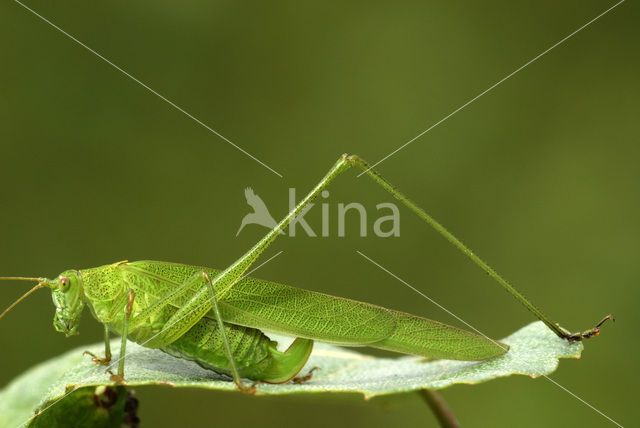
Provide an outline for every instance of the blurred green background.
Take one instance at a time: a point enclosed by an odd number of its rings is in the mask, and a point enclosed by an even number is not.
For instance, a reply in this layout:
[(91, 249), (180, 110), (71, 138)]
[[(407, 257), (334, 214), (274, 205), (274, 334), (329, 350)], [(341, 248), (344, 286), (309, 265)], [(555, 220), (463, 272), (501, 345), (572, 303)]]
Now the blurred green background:
[[(450, 2), (239, 2), (227, 1), (51, 2), (29, 0), (28, 5), (282, 174), (279, 178), (12, 1), (0, 5), (0, 157), (0, 241), (1, 274), (54, 276), (68, 268), (85, 268), (122, 260), (154, 259), (221, 267), (230, 264), (267, 230), (253, 224), (234, 236), (248, 208), (242, 190), (251, 185), (278, 218), (287, 212), (289, 186), (307, 192), (343, 152), (356, 153), (374, 163), (615, 3), (598, 1)], [(378, 170), (463, 240), (551, 316), (572, 330), (587, 328), (609, 311), (618, 317), (597, 339), (588, 342), (581, 361), (564, 361), (552, 378), (623, 425), (634, 423), (639, 383), (637, 374), (638, 268), (640, 153), (638, 133), (639, 58), (638, 4), (626, 2), (381, 164)], [(359, 237), (357, 219), (352, 215), (344, 238), (336, 237), (337, 203), (360, 202), (369, 209), (371, 231), (377, 203), (391, 200), (380, 188), (350, 172), (331, 186), (331, 237), (281, 238), (266, 256), (285, 251), (255, 276), (392, 307), (458, 325), (455, 320), (356, 254), (360, 250), (490, 336), (501, 338), (533, 320), (533, 316), (406, 209), (402, 209), (400, 238)], [(154, 387), (137, 389), (143, 426), (267, 426), (430, 426), (436, 423), (419, 396), (412, 394), (365, 402), (358, 396), (320, 396), (293, 398), (253, 398), (236, 394)], [(463, 426), (608, 426), (607, 420), (547, 380), (512, 377), (477, 386), (456, 386), (442, 392)], [(29, 367), (73, 347), (101, 340), (101, 328), (87, 312), (79, 336), (67, 339), (52, 328), (53, 307), (48, 292), (38, 292), (0, 322), (1, 385)], [(0, 302), (3, 308), (27, 290), (27, 284), (3, 283)], [(306, 219), (319, 232), (321, 214), (317, 206)]]

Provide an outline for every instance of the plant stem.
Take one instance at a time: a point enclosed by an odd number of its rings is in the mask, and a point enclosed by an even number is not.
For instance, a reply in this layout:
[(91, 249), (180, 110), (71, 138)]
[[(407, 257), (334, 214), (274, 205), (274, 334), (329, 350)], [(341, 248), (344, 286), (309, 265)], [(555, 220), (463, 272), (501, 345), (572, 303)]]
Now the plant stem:
[(450, 410), (442, 396), (434, 391), (423, 389), (418, 392), (426, 402), (438, 420), (442, 428), (459, 428), (460, 426), (451, 410)]

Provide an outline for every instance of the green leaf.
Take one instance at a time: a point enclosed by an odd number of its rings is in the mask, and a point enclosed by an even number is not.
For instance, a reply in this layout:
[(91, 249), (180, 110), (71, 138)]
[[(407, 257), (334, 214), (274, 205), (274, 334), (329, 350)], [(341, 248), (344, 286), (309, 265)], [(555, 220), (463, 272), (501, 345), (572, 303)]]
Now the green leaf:
[(30, 424), (30, 428), (45, 428), (75, 426), (79, 427), (108, 428), (119, 428), (125, 425), (130, 425), (138, 419), (135, 413), (137, 409), (137, 400), (133, 394), (128, 392), (124, 386), (101, 386), (97, 387), (87, 387), (71, 390), (68, 396), (58, 402), (33, 420)]
[[(509, 352), (495, 359), (479, 362), (440, 360), (425, 362), (418, 357), (378, 358), (367, 356), (349, 349), (317, 343), (304, 371), (318, 365), (311, 381), (302, 384), (258, 385), (258, 394), (266, 395), (331, 392), (355, 392), (364, 394), (365, 398), (422, 389), (441, 389), (459, 383), (474, 384), (514, 374), (522, 374), (536, 377), (551, 373), (557, 368), (560, 358), (579, 358), (583, 347), (581, 342), (569, 343), (560, 339), (541, 322), (534, 322), (501, 341), (511, 346)], [(34, 410), (46, 412), (64, 395), (66, 390), (88, 386), (92, 387), (111, 384), (103, 366), (97, 366), (81, 353), (88, 347), (83, 347), (71, 351), (37, 366), (22, 374), (0, 392), (0, 426), (10, 426), (33, 420)], [(157, 384), (233, 391), (235, 386), (229, 378), (205, 369), (190, 361), (175, 358), (158, 350), (144, 348), (130, 342), (127, 347), (126, 372), (127, 384), (131, 386)], [(103, 351), (103, 344), (97, 344), (87, 348), (98, 355)], [(283, 343), (289, 339), (269, 334)]]

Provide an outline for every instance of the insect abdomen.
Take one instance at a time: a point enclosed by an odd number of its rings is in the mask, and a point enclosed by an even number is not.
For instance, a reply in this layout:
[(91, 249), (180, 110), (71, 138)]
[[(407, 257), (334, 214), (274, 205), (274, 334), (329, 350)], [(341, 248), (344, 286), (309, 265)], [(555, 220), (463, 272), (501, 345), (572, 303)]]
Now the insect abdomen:
[[(312, 349), (313, 341), (299, 338), (285, 353), (277, 350), (277, 342), (271, 340), (259, 330), (226, 323), (226, 332), (232, 351), (235, 363), (241, 376), (249, 379), (275, 383), (285, 382), (294, 377), (304, 366)], [(204, 368), (230, 375), (230, 365), (224, 349), (224, 345), (216, 321), (209, 318), (203, 318), (181, 337), (169, 345), (161, 349), (173, 356), (194, 361)]]

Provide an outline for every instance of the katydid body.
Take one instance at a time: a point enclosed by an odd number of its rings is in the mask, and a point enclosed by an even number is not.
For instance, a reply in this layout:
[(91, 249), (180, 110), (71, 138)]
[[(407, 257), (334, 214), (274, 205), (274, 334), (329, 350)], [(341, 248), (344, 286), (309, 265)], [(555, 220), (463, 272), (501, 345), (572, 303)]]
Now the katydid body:
[[(185, 265), (152, 261), (122, 262), (91, 269), (67, 271), (52, 280), (41, 278), (12, 278), (38, 281), (38, 285), (22, 298), (41, 287), (51, 288), (56, 309), (55, 328), (67, 334), (75, 334), (83, 306), (88, 305), (96, 319), (105, 325), (105, 360), (94, 357), (95, 361), (110, 361), (109, 331), (122, 335), (117, 381), (123, 381), (127, 338), (149, 348), (158, 348), (175, 356), (192, 360), (205, 367), (230, 374), (241, 390), (254, 391), (242, 384), (241, 377), (275, 383), (285, 382), (295, 376), (305, 364), (315, 340), (349, 346), (367, 346), (433, 358), (468, 360), (484, 360), (504, 354), (509, 347), (491, 339), (434, 321), (373, 305), (246, 277), (249, 268), (289, 223), (338, 175), (353, 166), (363, 169), (366, 174), (441, 234), (523, 304), (561, 338), (571, 341), (596, 336), (603, 321), (594, 328), (581, 333), (569, 333), (550, 320), (496, 272), (430, 216), (396, 189), (358, 157), (343, 155), (307, 196), (261, 240), (229, 267), (222, 271)], [(277, 351), (276, 344), (261, 333), (262, 329), (298, 337), (286, 352)]]
[[(240, 377), (278, 384), (287, 381), (298, 373), (307, 361), (315, 340), (349, 346), (367, 346), (427, 357), (466, 360), (482, 360), (498, 356), (506, 352), (507, 346), (495, 343), (481, 336), (433, 321), (366, 303), (300, 289), (272, 282), (247, 277), (238, 281), (218, 302), (226, 334)], [(124, 326), (124, 302), (131, 289), (135, 297), (128, 324), (127, 338), (146, 347), (158, 348), (174, 356), (195, 361), (203, 367), (231, 375), (231, 368), (224, 347), (224, 337), (217, 325), (215, 313), (211, 310), (198, 320), (181, 336), (174, 340), (156, 340), (161, 332), (182, 327), (179, 322), (172, 326), (165, 322), (188, 304), (191, 298), (207, 285), (202, 281), (188, 281), (204, 271), (213, 279), (221, 272), (217, 270), (180, 264), (152, 261), (118, 263), (90, 269), (64, 272), (54, 282), (69, 278), (70, 286), (80, 290), (76, 299), (67, 299), (63, 305), (79, 313), (84, 305), (88, 306), (96, 319), (107, 326), (112, 333), (122, 334)], [(277, 351), (275, 343), (262, 333), (261, 328), (298, 338), (286, 352)], [(59, 308), (58, 317), (68, 321), (58, 329), (68, 334), (75, 332), (78, 317)], [(162, 310), (150, 317), (145, 310), (182, 287), (184, 291), (162, 306)], [(69, 291), (58, 291), (56, 303), (71, 295)]]

